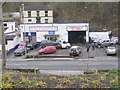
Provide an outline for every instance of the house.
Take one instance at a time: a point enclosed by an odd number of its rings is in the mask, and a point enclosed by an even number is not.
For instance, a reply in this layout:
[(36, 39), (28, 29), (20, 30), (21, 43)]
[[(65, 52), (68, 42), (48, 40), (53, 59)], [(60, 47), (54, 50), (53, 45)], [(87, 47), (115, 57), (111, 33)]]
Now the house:
[(6, 28), (5, 31), (5, 33), (10, 33), (15, 31), (15, 22), (3, 22), (4, 28)]
[(21, 14), (22, 18), (21, 16), (21, 22), (24, 23), (35, 23), (33, 24), (38, 23), (53, 23), (53, 10), (51, 9), (46, 8), (42, 7), (38, 7), (24, 6), (24, 11), (22, 6), (21, 8), (21, 12), (20, 10)]
[[(7, 53), (8, 54), (14, 50), (16, 49), (19, 44), (21, 40), (21, 38), (19, 34), (19, 31), (16, 31), (15, 24), (15, 22), (3, 22), (4, 28), (6, 28), (4, 32), (5, 34), (5, 45)], [(2, 51), (2, 47), (0, 43), (0, 53)]]

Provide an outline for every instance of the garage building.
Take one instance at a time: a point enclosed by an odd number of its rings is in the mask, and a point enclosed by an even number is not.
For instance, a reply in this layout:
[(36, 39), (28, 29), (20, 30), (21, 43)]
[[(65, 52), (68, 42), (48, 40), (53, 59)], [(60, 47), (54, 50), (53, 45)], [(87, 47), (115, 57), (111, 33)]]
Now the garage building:
[(21, 35), (21, 39), (22, 41), (31, 42), (31, 41), (34, 42), (41, 42), (41, 40), (45, 40), (60, 41), (64, 41), (68, 42), (72, 44), (83, 43), (89, 42), (89, 23), (48, 23), (46, 24), (22, 24), (20, 25)]

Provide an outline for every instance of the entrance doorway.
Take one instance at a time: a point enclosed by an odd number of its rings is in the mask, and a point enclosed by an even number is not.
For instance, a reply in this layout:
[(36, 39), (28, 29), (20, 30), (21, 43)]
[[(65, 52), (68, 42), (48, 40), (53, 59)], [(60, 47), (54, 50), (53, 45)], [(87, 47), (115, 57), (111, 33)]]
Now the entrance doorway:
[(69, 43), (74, 44), (85, 44), (86, 40), (86, 31), (69, 31), (68, 34), (68, 39)]
[(46, 35), (44, 36), (46, 40), (57, 41), (59, 39), (59, 35)]

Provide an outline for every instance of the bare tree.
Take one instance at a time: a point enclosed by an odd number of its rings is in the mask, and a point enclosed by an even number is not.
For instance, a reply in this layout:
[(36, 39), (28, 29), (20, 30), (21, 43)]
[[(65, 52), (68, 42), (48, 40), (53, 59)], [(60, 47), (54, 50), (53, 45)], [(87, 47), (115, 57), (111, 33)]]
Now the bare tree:
[(5, 2), (0, 2), (0, 31), (1, 29), (0, 34), (0, 44), (2, 44), (2, 69), (4, 70), (6, 66), (6, 54), (5, 41), (4, 29), (3, 24), (3, 18), (2, 11), (2, 7), (4, 3)]

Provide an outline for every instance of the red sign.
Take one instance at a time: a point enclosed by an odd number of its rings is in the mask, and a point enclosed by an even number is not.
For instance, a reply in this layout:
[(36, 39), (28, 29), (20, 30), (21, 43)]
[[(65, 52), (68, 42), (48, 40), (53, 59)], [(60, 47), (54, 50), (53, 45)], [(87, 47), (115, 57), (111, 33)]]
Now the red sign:
[(88, 30), (88, 26), (86, 25), (81, 25), (79, 26), (67, 26), (67, 31), (87, 31)]

